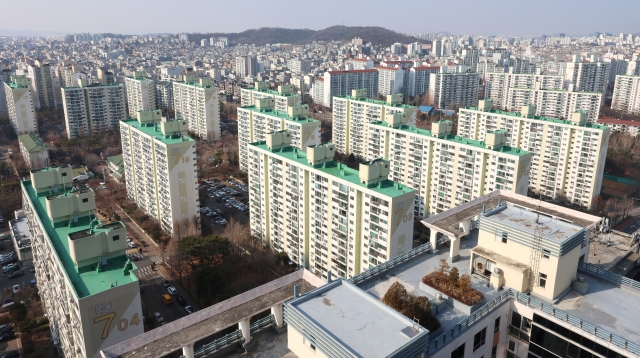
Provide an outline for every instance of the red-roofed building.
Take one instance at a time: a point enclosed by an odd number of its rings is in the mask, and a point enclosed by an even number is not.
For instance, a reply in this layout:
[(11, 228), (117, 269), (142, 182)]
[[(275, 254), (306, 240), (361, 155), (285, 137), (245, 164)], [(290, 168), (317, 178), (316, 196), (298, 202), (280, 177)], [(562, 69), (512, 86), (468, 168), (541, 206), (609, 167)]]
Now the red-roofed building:
[(628, 120), (624, 120), (612, 118), (601, 118), (597, 120), (597, 124), (604, 125), (610, 127), (614, 131), (626, 132), (633, 136), (637, 136), (639, 132), (640, 125), (640, 121)]

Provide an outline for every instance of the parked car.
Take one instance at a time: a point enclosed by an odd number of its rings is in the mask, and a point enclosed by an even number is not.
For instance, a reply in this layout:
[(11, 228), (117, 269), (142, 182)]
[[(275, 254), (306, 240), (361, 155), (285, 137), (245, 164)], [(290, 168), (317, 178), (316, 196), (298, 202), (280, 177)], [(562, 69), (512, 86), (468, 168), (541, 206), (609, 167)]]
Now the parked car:
[(129, 247), (134, 248), (136, 247), (136, 244), (133, 242), (129, 242), (127, 243)]
[(20, 355), (19, 351), (15, 350), (14, 351), (10, 351), (3, 354), (0, 358), (16, 358), (20, 357)]
[(14, 294), (18, 293), (20, 289), (20, 285), (14, 285), (13, 287), (12, 285), (12, 290)]
[(36, 279), (32, 279), (30, 282), (30, 286), (31, 288), (35, 288), (37, 286), (37, 282)]
[(186, 305), (186, 300), (180, 295), (179, 295), (175, 298), (179, 305), (184, 306)]
[(21, 270), (16, 270), (7, 277), (10, 279), (24, 275), (24, 272)]
[(171, 285), (170, 281), (169, 281), (164, 278), (161, 281), (162, 284), (165, 288), (171, 286)]
[(164, 318), (162, 316), (159, 312), (155, 312), (154, 315), (155, 318), (158, 323), (160, 323), (164, 322)]
[(2, 342), (10, 340), (16, 337), (14, 332), (7, 332), (7, 333), (0, 335), (0, 342)]
[(171, 286), (167, 288), (167, 292), (168, 291), (170, 295), (174, 296), (177, 295), (177, 289), (176, 291), (175, 287)]
[(137, 256), (129, 255), (127, 255), (130, 260), (133, 261), (137, 261), (139, 260)]
[[(10, 303), (14, 302), (14, 299), (10, 297), (3, 299), (3, 304)], [(4, 326), (5, 326), (7, 325), (2, 325), (1, 327), (0, 325), (0, 329)]]
[(2, 270), (3, 273), (9, 273), (13, 271), (17, 268), (17, 265), (12, 263), (13, 264), (9, 264), (3, 267)]
[(188, 314), (191, 314), (195, 312), (195, 310), (190, 306), (186, 306), (185, 309)]

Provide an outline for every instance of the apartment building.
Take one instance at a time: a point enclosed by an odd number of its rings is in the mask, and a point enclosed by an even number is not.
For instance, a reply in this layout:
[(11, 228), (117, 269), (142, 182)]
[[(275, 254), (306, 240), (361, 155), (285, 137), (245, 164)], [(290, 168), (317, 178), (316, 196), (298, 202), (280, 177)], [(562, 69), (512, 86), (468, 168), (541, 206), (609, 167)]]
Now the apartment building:
[(156, 89), (155, 82), (152, 78), (148, 78), (144, 71), (135, 71), (133, 77), (125, 77), (125, 82), (129, 117), (135, 117), (138, 111), (142, 111), (151, 110), (159, 108), (156, 103)]
[(324, 77), (320, 77), (315, 79), (315, 80), (311, 86), (309, 93), (313, 102), (319, 104), (323, 104), (323, 106), (325, 102), (324, 97)]
[(311, 61), (299, 59), (292, 59), (288, 61), (287, 66), (292, 73), (305, 74), (310, 72), (311, 68)]
[(176, 119), (181, 119), (186, 121), (188, 125), (188, 130), (193, 132), (203, 140), (212, 141), (216, 141), (220, 139), (220, 113), (218, 92), (218, 88), (214, 86), (213, 81), (209, 78), (203, 78), (197, 79), (195, 74), (188, 73), (184, 77), (184, 82), (173, 82), (173, 103), (175, 110)]
[(291, 144), (294, 148), (303, 149), (312, 145), (317, 145), (321, 143), (320, 122), (314, 119), (308, 117), (308, 105), (296, 105), (288, 107), (286, 112), (282, 112), (274, 109), (274, 99), (266, 97), (255, 101), (255, 105), (249, 106), (238, 107), (237, 111), (239, 152), (240, 160), (240, 169), (245, 172), (248, 171), (248, 155), (247, 148), (249, 143), (266, 140), (267, 133), (287, 130), (291, 138)]
[(173, 90), (172, 92), (173, 87), (172, 82), (166, 81), (161, 81), (156, 84), (156, 98), (157, 108), (162, 110), (173, 109)]
[(29, 166), (30, 169), (40, 169), (49, 166), (49, 156), (48, 147), (39, 135), (35, 134), (25, 134), (18, 136), (19, 147), (25, 163)]
[(592, 123), (598, 120), (599, 114), (603, 98), (603, 94), (594, 92), (573, 92), (562, 90), (542, 90), (526, 88), (512, 88), (508, 88), (505, 110), (513, 112), (518, 111), (525, 105), (532, 104), (536, 106), (536, 116), (542, 116), (552, 118), (567, 119), (571, 118), (572, 114), (578, 111), (586, 111), (588, 122)]
[(618, 75), (616, 77), (611, 106), (612, 109), (628, 113), (635, 114), (640, 113), (640, 76), (634, 76)]
[(623, 120), (612, 118), (602, 118), (598, 120), (596, 124), (609, 127), (612, 131), (616, 131), (625, 132), (633, 136), (637, 136), (640, 132), (640, 121), (634, 120)]
[(566, 63), (566, 67), (564, 70), (566, 82), (565, 89), (571, 91), (590, 92), (605, 93), (609, 82), (609, 73), (611, 69), (611, 63), (607, 62), (587, 62), (575, 56), (573, 62)]
[(31, 88), (31, 79), (23, 75), (15, 75), (11, 77), (11, 82), (5, 82), (4, 87), (8, 114), (12, 127), (17, 135), (37, 132), (37, 123), (34, 104), (33, 95)]
[(432, 105), (440, 109), (447, 109), (453, 106), (460, 107), (477, 105), (478, 101), (478, 94), (480, 81), (480, 77), (478, 73), (430, 73), (429, 96), (429, 100)]
[(31, 233), (33, 260), (40, 298), (45, 314), (49, 321), (51, 340), (62, 352), (65, 357), (100, 357), (100, 350), (144, 332), (139, 283), (136, 276), (137, 268), (127, 257), (126, 226), (120, 222), (101, 223), (95, 215), (95, 198), (92, 189), (74, 189), (72, 182), (72, 168), (68, 165), (31, 170), (30, 179), (22, 181), (23, 207)]
[(439, 73), (442, 67), (438, 66), (417, 66), (410, 69), (409, 88), (409, 96), (423, 95), (427, 93), (429, 89), (430, 74), (435, 73)]
[(488, 134), (485, 141), (477, 141), (454, 135), (451, 131), (453, 126), (451, 121), (434, 122), (431, 132), (406, 125), (403, 114), (397, 114), (385, 120), (368, 124), (367, 150), (369, 158), (380, 157), (390, 160), (390, 179), (403, 184), (415, 190), (415, 216), (420, 219), (450, 209), (498, 189), (526, 195), (529, 178), (529, 169), (532, 158), (532, 153), (507, 145), (504, 131), (495, 131)]
[(39, 60), (35, 60), (34, 65), (29, 65), (27, 68), (27, 76), (32, 80), (31, 83), (32, 89), (34, 96), (34, 104), (36, 109), (47, 108), (52, 109), (56, 108), (57, 104), (54, 91), (60, 91), (60, 81), (56, 77), (52, 67), (48, 64), (43, 63)]
[(402, 94), (404, 85), (404, 72), (403, 68), (399, 67), (380, 66), (376, 66), (375, 69), (377, 69), (379, 74), (378, 94), (384, 96), (394, 94)]
[(78, 80), (79, 86), (75, 87), (66, 87), (62, 89), (63, 104), (65, 116), (67, 134), (69, 139), (79, 137), (90, 135), (103, 131), (118, 130), (119, 126), (118, 121), (126, 119), (124, 87), (122, 84), (111, 84), (107, 85), (97, 84), (87, 84), (85, 79)]
[(485, 95), (485, 99), (492, 98), (493, 104), (503, 109), (507, 107), (508, 92), (510, 88), (523, 88), (539, 90), (562, 90), (564, 85), (564, 77), (561, 75), (550, 75), (530, 74), (516, 73), (492, 72), (486, 74)]
[(324, 73), (323, 82), (323, 100), (322, 104), (327, 107), (331, 107), (333, 97), (340, 96), (346, 96), (356, 89), (365, 89), (367, 97), (375, 97), (379, 92), (379, 70), (375, 69), (350, 70), (346, 71), (328, 71)]
[(397, 113), (404, 114), (409, 125), (414, 125), (416, 121), (416, 107), (403, 104), (403, 94), (388, 95), (386, 102), (367, 98), (365, 89), (357, 89), (351, 91), (351, 96), (333, 97), (332, 139), (336, 152), (348, 156), (352, 154), (357, 158), (370, 158), (367, 147), (368, 129), (367, 123), (383, 121)]
[(235, 62), (235, 70), (237, 75), (243, 77), (249, 76), (253, 76), (257, 75), (259, 71), (258, 66), (258, 62), (256, 58), (251, 56), (237, 56)]
[(132, 200), (144, 211), (159, 222), (163, 230), (177, 238), (187, 235), (195, 235), (200, 233), (200, 218), (195, 147), (195, 141), (188, 136), (189, 125), (186, 120), (168, 121), (162, 117), (161, 110), (139, 111), (137, 118), (120, 121), (124, 168), (128, 198)]
[(391, 259), (410, 250), (413, 234), (413, 190), (387, 179), (389, 171), (389, 161), (377, 160), (359, 164), (361, 170), (357, 171), (333, 160), (334, 150), (331, 143), (307, 147), (305, 151), (290, 147), (289, 137), (274, 133), (268, 134), (266, 142), (256, 142), (249, 145), (250, 216), (252, 235), (260, 239), (275, 250), (286, 252), (292, 260), (320, 277), (327, 277), (329, 271), (335, 277), (352, 277), (369, 268)]
[(255, 82), (255, 86), (251, 88), (241, 88), (241, 106), (255, 106), (257, 101), (263, 98), (272, 98), (274, 103), (274, 109), (283, 112), (287, 112), (288, 108), (292, 106), (299, 105), (301, 102), (301, 98), (299, 94), (295, 93), (293, 85), (282, 85), (278, 86), (277, 91), (271, 90), (267, 81)]
[(605, 126), (588, 122), (586, 112), (575, 112), (569, 121), (535, 115), (536, 110), (534, 105), (523, 106), (520, 113), (507, 112), (492, 110), (491, 100), (480, 101), (479, 107), (461, 109), (459, 113), (458, 135), (475, 140), (485, 141), (489, 132), (497, 130), (505, 131), (507, 143), (511, 146), (534, 153), (531, 165), (529, 188), (549, 198), (563, 196), (573, 203), (591, 209), (594, 200), (600, 193), (609, 138), (612, 131)]

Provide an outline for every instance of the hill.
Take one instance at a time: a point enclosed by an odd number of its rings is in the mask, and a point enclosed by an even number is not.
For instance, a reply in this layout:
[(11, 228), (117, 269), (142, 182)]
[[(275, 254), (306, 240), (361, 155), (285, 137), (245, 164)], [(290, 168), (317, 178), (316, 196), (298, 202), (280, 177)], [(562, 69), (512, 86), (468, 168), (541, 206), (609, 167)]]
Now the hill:
[(359, 37), (363, 39), (365, 43), (370, 42), (384, 46), (388, 46), (396, 42), (405, 43), (403, 44), (420, 41), (412, 36), (408, 36), (380, 27), (364, 27), (334, 26), (321, 30), (299, 29), (271, 28), (264, 28), (247, 30), (239, 33), (211, 33), (205, 34), (199, 33), (189, 34), (190, 41), (200, 42), (201, 39), (207, 39), (211, 37), (228, 37), (230, 45), (245, 44), (253, 44), (260, 46), (267, 44), (283, 43), (292, 44), (306, 44), (315, 41), (349, 41), (355, 37)]

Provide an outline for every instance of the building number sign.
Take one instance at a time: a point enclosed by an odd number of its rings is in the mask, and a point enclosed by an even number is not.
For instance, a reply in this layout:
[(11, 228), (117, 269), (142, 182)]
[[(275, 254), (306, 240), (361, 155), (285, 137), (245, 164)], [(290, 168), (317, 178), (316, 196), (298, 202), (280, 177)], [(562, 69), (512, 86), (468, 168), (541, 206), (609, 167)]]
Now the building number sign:
[[(111, 325), (116, 317), (116, 312), (112, 311), (111, 301), (95, 306), (95, 313), (101, 315), (93, 319), (95, 324), (100, 323), (106, 320), (104, 327), (102, 335), (102, 339), (106, 339), (108, 337)], [(140, 324), (140, 320), (137, 313), (135, 313), (130, 320), (124, 317), (117, 321), (117, 327), (119, 331), (125, 331), (129, 326), (138, 325)]]

